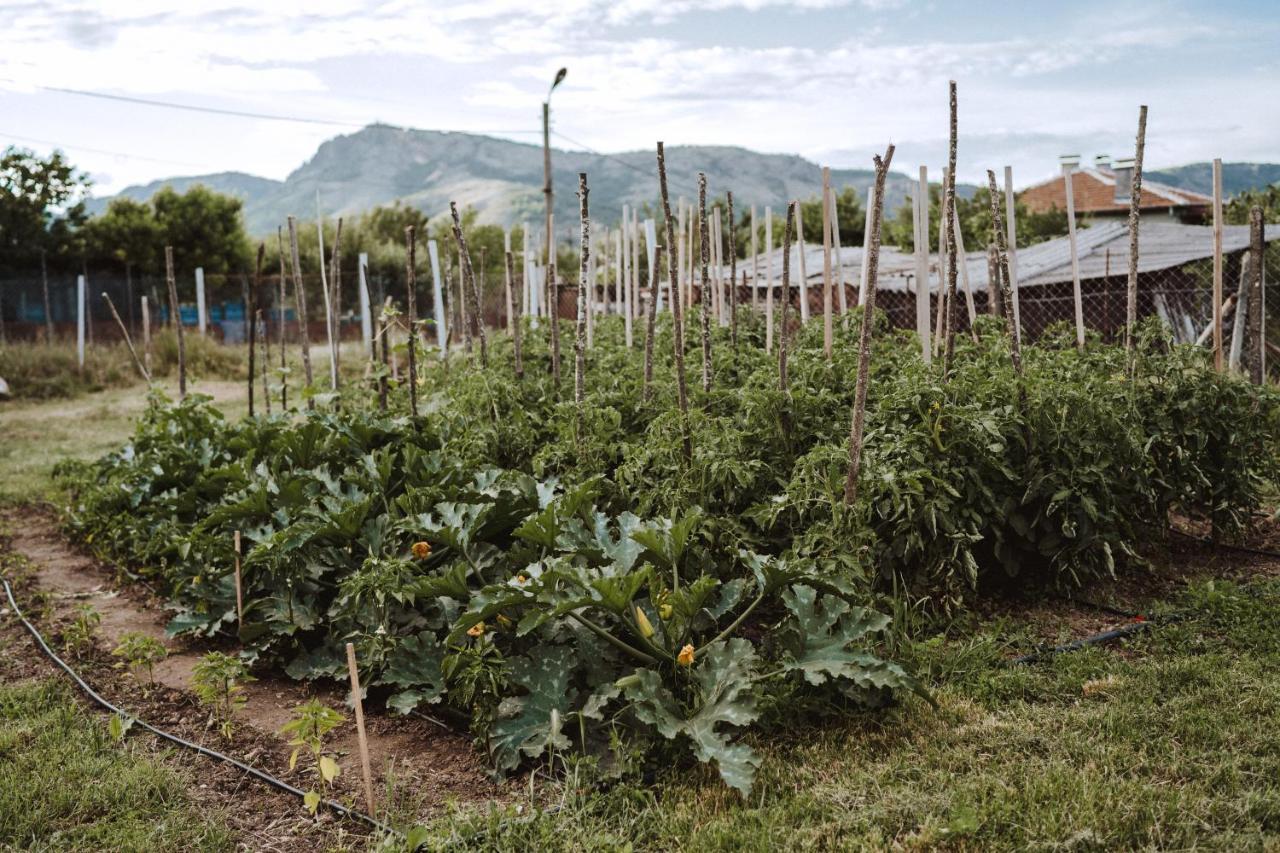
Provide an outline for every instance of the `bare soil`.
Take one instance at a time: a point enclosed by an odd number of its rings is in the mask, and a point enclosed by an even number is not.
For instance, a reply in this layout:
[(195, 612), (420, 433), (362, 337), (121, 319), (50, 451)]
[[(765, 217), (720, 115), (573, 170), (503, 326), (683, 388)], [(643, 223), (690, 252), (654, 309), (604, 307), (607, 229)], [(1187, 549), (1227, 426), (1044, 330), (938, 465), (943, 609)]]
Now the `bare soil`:
[[(354, 716), (347, 706), (349, 692), (334, 685), (307, 685), (270, 671), (253, 673), (258, 680), (246, 686), (247, 702), (236, 718), (236, 729), (230, 741), (222, 736), (190, 690), (192, 669), (201, 656), (215, 646), (188, 639), (167, 638), (163, 630), (170, 616), (162, 601), (138, 583), (118, 584), (112, 570), (72, 547), (59, 531), (55, 517), (47, 510), (24, 507), (0, 512), (0, 524), (10, 535), (0, 546), (28, 565), (19, 603), (52, 645), (79, 603), (90, 603), (101, 616), (95, 649), (70, 664), (105, 698), (139, 719), (263, 770), (300, 788), (314, 787), (309, 762), (302, 760), (294, 771), (288, 771), (289, 747), (278, 734), (294, 707), (315, 696), (347, 715), (348, 720), (331, 734), (327, 745), (343, 769), (331, 793), (337, 800), (365, 810)], [(492, 780), (484, 758), (473, 749), (470, 735), (421, 718), (396, 715), (367, 703), (364, 716), (379, 813), (390, 790), (396, 815), (424, 819), (448, 802), (478, 802), (508, 799), (516, 787)], [(185, 752), (172, 759), (194, 771), (199, 785), (226, 800), (228, 819), (250, 849), (315, 850), (318, 832), (328, 845), (365, 836), (363, 825), (346, 821), (340, 827), (330, 814), (313, 819), (297, 799), (248, 779), (231, 766)], [(0, 674), (5, 680), (28, 679), (58, 672), (15, 620), (4, 620), (0, 641)], [(145, 674), (120, 671), (110, 653), (125, 633), (143, 633), (164, 642), (169, 655), (154, 668), (154, 684)]]

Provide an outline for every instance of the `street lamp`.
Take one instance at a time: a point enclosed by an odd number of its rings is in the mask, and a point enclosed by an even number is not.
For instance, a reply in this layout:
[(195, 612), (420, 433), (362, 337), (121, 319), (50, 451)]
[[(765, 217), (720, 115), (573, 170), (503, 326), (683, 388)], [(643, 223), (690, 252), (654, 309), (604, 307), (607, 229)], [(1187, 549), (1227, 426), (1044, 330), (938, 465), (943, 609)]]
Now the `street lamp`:
[(567, 74), (567, 68), (562, 67), (557, 73), (548, 91), (548, 95), (542, 106), (544, 154), (544, 175), (545, 223), (544, 231), (546, 236), (547, 260), (548, 264), (554, 263), (554, 241), (551, 231), (553, 199), (551, 160), (549, 141), (549, 107), (551, 95), (554, 90), (565, 78)]

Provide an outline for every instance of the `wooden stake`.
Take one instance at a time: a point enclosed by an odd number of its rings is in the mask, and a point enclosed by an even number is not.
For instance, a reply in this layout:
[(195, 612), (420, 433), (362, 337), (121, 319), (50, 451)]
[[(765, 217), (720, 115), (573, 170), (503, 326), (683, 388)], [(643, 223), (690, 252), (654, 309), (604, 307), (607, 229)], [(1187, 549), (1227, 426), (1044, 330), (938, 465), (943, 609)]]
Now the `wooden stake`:
[(1129, 218), (1129, 257), (1125, 343), (1126, 349), (1129, 354), (1129, 370), (1131, 374), (1134, 365), (1133, 356), (1136, 343), (1135, 339), (1137, 318), (1139, 227), (1141, 196), (1141, 180), (1147, 116), (1147, 106), (1143, 104), (1140, 108), (1138, 130), (1136, 138), (1134, 169), (1132, 179)]
[(435, 240), (428, 240), (427, 245), (431, 270), (433, 287), (433, 318), (435, 322), (437, 339), (438, 355), (441, 360), (446, 360), (448, 345), (448, 321), (444, 293), (446, 284), (441, 274), (438, 245)]
[[(870, 236), (870, 226), (864, 221), (863, 249), (861, 263), (858, 302), (859, 307), (865, 303), (869, 285), (868, 276)], [(875, 184), (868, 188), (867, 216), (875, 207), (877, 198)]]
[[(310, 346), (306, 294), (300, 269), (300, 259), (295, 217), (289, 215), (287, 222), (290, 238), (291, 261), (298, 315), (300, 344), (305, 381), (308, 388), (313, 385), (313, 376), (310, 355)], [(310, 411), (315, 408), (314, 398), (308, 396), (307, 407)]]
[(151, 334), (150, 311), (149, 300), (148, 296), (144, 295), (141, 298), (141, 307), (143, 322), (143, 352), (144, 366), (149, 377), (151, 373), (152, 349)]
[(1253, 206), (1250, 211), (1250, 238), (1251, 280), (1247, 318), (1246, 340), (1249, 345), (1247, 361), (1251, 383), (1262, 385), (1265, 375), (1265, 342), (1263, 281), (1265, 265), (1265, 242), (1263, 212), (1261, 206)]
[(782, 273), (782, 302), (779, 329), (778, 352), (778, 366), (779, 390), (785, 393), (789, 390), (787, 350), (788, 332), (788, 320), (790, 297), (790, 254), (792, 237), (797, 229), (799, 202), (792, 201), (788, 205), (783, 238)]
[[(479, 339), (482, 368), (487, 366), (487, 337), (482, 315), (479, 290), (469, 255), (456, 204), (451, 201), (450, 206), (455, 237), (459, 246), (460, 263), (468, 286), (462, 298), (470, 300), (470, 324), (471, 334)], [(553, 318), (558, 316), (558, 304), (549, 306), (553, 313)], [(557, 342), (557, 361), (558, 359), (558, 340)]]
[(753, 203), (750, 210), (750, 221), (751, 235), (750, 240), (751, 264), (751, 307), (753, 311), (758, 310), (758, 258), (756, 212), (756, 208)]
[(967, 256), (963, 239), (963, 230), (958, 223), (955, 231), (956, 255), (952, 262), (958, 264), (965, 292), (971, 335), (975, 343), (979, 340), (975, 326), (977, 312), (967, 267)]
[[(692, 458), (691, 439), (688, 417), (688, 399), (684, 355), (683, 313), (679, 299), (673, 299), (672, 304), (673, 317), (674, 367), (677, 383), (677, 397), (681, 420), (683, 459), (685, 469), (689, 467)], [(660, 184), (660, 192), (663, 208), (666, 237), (668, 246), (673, 243), (675, 224), (671, 212), (668, 191), (663, 142), (659, 141), (657, 145), (657, 162)], [(674, 280), (679, 276), (679, 260), (674, 253), (668, 252), (668, 273)]]
[(930, 364), (932, 359), (930, 320), (930, 281), (928, 265), (929, 261), (929, 210), (930, 198), (926, 166), (920, 166), (917, 192), (914, 206), (916, 214), (914, 233), (915, 263), (916, 310), (917, 331), (923, 359), (926, 364)]
[(631, 297), (630, 278), (631, 256), (630, 244), (632, 237), (630, 226), (629, 206), (624, 204), (620, 232), (619, 283), (621, 290), (619, 298), (624, 320), (624, 338), (626, 347), (630, 349), (633, 345), (633, 314), (630, 302)]
[(338, 217), (331, 257), (330, 294), (330, 308), (332, 315), (332, 358), (331, 381), (332, 390), (336, 391), (340, 383), (341, 341), (341, 244), (343, 217)]
[(149, 371), (140, 359), (134, 347), (127, 329), (109, 295), (104, 291), (102, 295), (108, 306), (111, 313), (122, 333), (125, 342), (134, 362), (145, 381), (151, 383), (151, 377)]
[(234, 530), (234, 582), (236, 598), (237, 616), (237, 627), (243, 627), (243, 602), (241, 562), (242, 550), (241, 530)]
[[(801, 325), (806, 325), (810, 317), (810, 312), (807, 285), (807, 266), (802, 209), (797, 207), (795, 226), (795, 236), (798, 246), (799, 288), (800, 312)], [(790, 291), (784, 288), (784, 297), (789, 301)]]
[(281, 412), (287, 412), (287, 372), (286, 327), (287, 311), (286, 307), (287, 285), (285, 263), (285, 252), (282, 227), (278, 226), (279, 282), (279, 299), (278, 303), (279, 317), (279, 338), (281, 381)]
[(774, 333), (774, 300), (772, 270), (772, 208), (767, 206), (765, 210), (765, 252), (766, 272), (765, 276), (766, 290), (766, 339), (765, 344), (766, 354), (772, 354)]
[(418, 418), (417, 393), (416, 346), (418, 336), (417, 331), (416, 288), (416, 226), (410, 225), (404, 229), (406, 248), (406, 279), (408, 332), (407, 349), (409, 396), (411, 417)]
[(732, 192), (727, 192), (727, 211), (729, 230), (729, 237), (728, 250), (730, 261), (729, 286), (729, 305), (731, 345), (736, 350), (738, 343), (737, 308), (738, 289), (736, 259), (736, 231), (734, 217), (733, 196)]
[(705, 173), (698, 172), (699, 194), (699, 215), (700, 293), (702, 332), (703, 370), (703, 392), (709, 394), (712, 386), (712, 351), (710, 325), (710, 315), (709, 246), (710, 240), (706, 201), (706, 178)]
[[(997, 256), (1004, 301), (1007, 305), (1012, 306), (1011, 274), (1009, 269), (1008, 252), (1003, 220), (998, 203), (998, 192), (994, 172), (988, 169), (989, 191), (993, 227), (997, 251)], [(1025, 413), (1025, 388), (1021, 386), (1022, 364), (1020, 342), (1011, 308), (1006, 313), (1010, 343), (1012, 364), (1019, 380), (1020, 402)]]
[(272, 414), (269, 386), (269, 338), (265, 321), (260, 308), (255, 315), (254, 322), (255, 326), (260, 326), (261, 336), (262, 356), (261, 360), (262, 368), (261, 372), (263, 396), (265, 410), (268, 417)]
[(581, 226), (579, 280), (575, 337), (575, 402), (577, 409), (577, 438), (580, 449), (583, 436), (583, 427), (585, 400), (585, 357), (587, 316), (589, 301), (587, 296), (590, 249), (590, 222), (589, 215), (587, 173), (579, 173), (580, 222)]
[(824, 355), (829, 361), (832, 357), (833, 331), (833, 301), (832, 250), (831, 227), (832, 222), (830, 168), (825, 166), (822, 169), (822, 204), (823, 232), (822, 236), (823, 254), (823, 331)]
[(1213, 286), (1213, 315), (1212, 324), (1215, 367), (1221, 372), (1224, 366), (1223, 339), (1223, 203), (1221, 158), (1214, 158), (1212, 165), (1213, 209)]
[(87, 324), (86, 319), (86, 289), (87, 285), (85, 277), (82, 273), (77, 277), (76, 298), (77, 306), (76, 310), (77, 324), (77, 354), (78, 370), (83, 371), (85, 363), (86, 337)]
[(1076, 330), (1077, 347), (1082, 352), (1085, 347), (1085, 332), (1083, 314), (1081, 285), (1079, 268), (1072, 175), (1069, 166), (1064, 175), (1064, 182), (1068, 223), (1069, 248), (1072, 274), (1074, 311)]
[(881, 232), (883, 188), (895, 148), (890, 143), (883, 158), (877, 155), (874, 159), (876, 174), (873, 195), (875, 202), (869, 213), (870, 219), (866, 228), (868, 253), (865, 298), (862, 303), (863, 313), (860, 335), (859, 365), (851, 421), (848, 464), (844, 492), (844, 504), (851, 507), (856, 500), (862, 452), (867, 388), (869, 381), (869, 368), (873, 327)]
[(940, 252), (947, 257), (946, 288), (944, 375), (949, 377), (954, 350), (955, 312), (955, 301), (958, 275), (957, 264), (965, 262), (963, 258), (958, 256), (956, 233), (958, 229), (955, 188), (955, 177), (957, 161), (958, 126), (957, 85), (954, 79), (949, 84), (949, 112), (950, 122), (948, 168), (944, 176), (945, 210), (945, 240), (940, 245)]
[[(522, 316), (516, 316), (513, 328), (513, 346), (514, 368), (517, 379), (523, 379), (523, 365), (521, 344), (522, 322)], [(514, 259), (511, 252), (507, 250), (505, 258), (508, 279), (512, 278), (514, 274)], [(519, 311), (520, 305), (516, 304), (516, 310)]]
[[(651, 399), (652, 393), (653, 354), (655, 339), (657, 304), (657, 299), (651, 298), (649, 304), (646, 326), (644, 361), (643, 388), (642, 395), (645, 400)], [(654, 254), (654, 263), (653, 270), (661, 270), (660, 263), (662, 259), (663, 247), (656, 244)], [(654, 280), (651, 273), (651, 291), (654, 286)]]
[(1011, 304), (1014, 327), (1020, 345), (1022, 330), (1020, 319), (1020, 286), (1016, 261), (1016, 205), (1013, 189), (1012, 166), (1004, 166), (1005, 215), (1006, 221), (1006, 239), (1009, 267), (1009, 288), (1012, 295)]
[(177, 340), (178, 358), (179, 388), (180, 399), (185, 399), (186, 389), (185, 343), (173, 266), (173, 253), (172, 246), (165, 246), (165, 255), (166, 278), (169, 294), (171, 312), (174, 319)]
[(375, 814), (375, 807), (370, 760), (364, 720), (361, 691), (354, 647), (349, 641), (346, 645), (347, 660), (351, 687), (352, 702), (355, 713), (357, 736), (367, 811), (371, 815)]
[(848, 308), (841, 256), (840, 228), (838, 214), (838, 199), (833, 188), (828, 193), (830, 200), (831, 220), (830, 224), (831, 240), (833, 247), (835, 286), (838, 297), (839, 312), (845, 328), (848, 329)]

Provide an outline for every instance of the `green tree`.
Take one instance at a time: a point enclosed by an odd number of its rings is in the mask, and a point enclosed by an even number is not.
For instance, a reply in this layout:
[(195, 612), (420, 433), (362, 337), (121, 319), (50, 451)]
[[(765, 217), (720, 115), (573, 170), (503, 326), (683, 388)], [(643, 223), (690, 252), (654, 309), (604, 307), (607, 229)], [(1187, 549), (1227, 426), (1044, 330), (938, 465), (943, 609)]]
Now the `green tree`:
[(91, 184), (89, 177), (69, 163), (59, 150), (42, 159), (30, 150), (8, 147), (0, 157), (0, 255), (0, 269), (8, 271), (27, 271), (38, 265), (41, 251), (47, 252), (54, 266), (79, 265), (79, 246), (76, 230), (85, 220), (84, 198)]
[[(251, 259), (251, 246), (244, 227), (240, 200), (213, 191), (202, 185), (195, 185), (182, 195), (166, 185), (151, 198), (151, 206), (159, 229), (162, 253), (164, 244), (173, 246), (175, 274), (180, 277), (189, 277), (201, 266), (207, 274), (241, 273), (249, 270)], [(163, 267), (163, 254), (159, 265)]]
[[(989, 189), (979, 187), (968, 200), (957, 195), (956, 204), (957, 219), (966, 252), (983, 251), (994, 238), (990, 210)], [(1015, 201), (1016, 244), (1019, 248), (1067, 234), (1067, 220), (1065, 212), (1055, 207), (1048, 211), (1032, 213), (1021, 201)], [(914, 252), (913, 201), (908, 195), (908, 201), (897, 209), (885, 222), (885, 242), (896, 246), (904, 252)], [(937, 252), (939, 247), (939, 224), (942, 213), (942, 193), (940, 184), (931, 184), (929, 188), (929, 244), (931, 252)], [(1088, 224), (1086, 217), (1077, 216), (1077, 225), (1082, 228)], [(999, 202), (1003, 211), (1003, 198)]]
[(150, 204), (120, 196), (110, 202), (106, 211), (88, 220), (83, 227), (81, 233), (89, 259), (97, 263), (109, 262), (127, 266), (142, 274), (163, 275), (163, 256), (164, 234)]

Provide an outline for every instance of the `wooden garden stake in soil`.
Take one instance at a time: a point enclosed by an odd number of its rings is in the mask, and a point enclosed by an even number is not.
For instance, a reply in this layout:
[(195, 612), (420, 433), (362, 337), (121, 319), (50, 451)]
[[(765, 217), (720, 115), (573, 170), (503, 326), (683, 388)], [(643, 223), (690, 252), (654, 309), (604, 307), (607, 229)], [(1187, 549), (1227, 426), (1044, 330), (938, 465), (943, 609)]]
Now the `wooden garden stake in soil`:
[[(652, 395), (653, 352), (655, 340), (655, 334), (657, 307), (657, 299), (651, 298), (649, 302), (649, 307), (646, 324), (643, 387), (643, 399), (647, 401)], [(655, 246), (654, 257), (654, 264), (650, 275), (651, 291), (656, 286), (654, 276), (661, 268), (663, 248), (659, 243)]]
[(945, 350), (945, 322), (947, 315), (946, 273), (949, 261), (947, 241), (946, 190), (948, 178), (947, 168), (943, 167), (942, 173), (940, 214), (938, 224), (938, 240), (939, 248), (938, 263), (939, 285), (937, 301), (938, 308), (934, 313), (933, 349), (935, 356), (941, 357)]
[(261, 242), (258, 248), (253, 286), (246, 300), (246, 316), (248, 320), (248, 366), (247, 389), (248, 412), (249, 418), (254, 416), (254, 387), (257, 379), (256, 372), (257, 316), (257, 304), (260, 287), (262, 266), (265, 252), (265, 245)]
[(975, 325), (976, 321), (976, 307), (969, 276), (965, 246), (963, 240), (963, 229), (958, 226), (955, 230), (956, 250), (955, 263), (959, 264), (959, 273), (964, 286), (971, 336), (975, 343), (979, 342)]
[[(799, 290), (800, 316), (802, 326), (808, 323), (810, 315), (807, 284), (806, 251), (802, 214), (798, 210), (795, 223), (795, 238), (798, 244)], [(784, 289), (784, 296), (789, 300), (789, 291)]]
[(790, 291), (790, 254), (792, 239), (797, 223), (797, 213), (798, 203), (793, 201), (788, 204), (783, 237), (782, 274), (782, 301), (779, 328), (778, 359), (779, 390), (785, 393), (789, 391), (787, 367), (787, 350)]
[(765, 255), (766, 271), (765, 275), (766, 287), (766, 335), (765, 344), (766, 354), (772, 354), (774, 333), (774, 299), (772, 273), (772, 207), (765, 207)]
[(751, 307), (753, 311), (758, 310), (758, 295), (757, 291), (758, 281), (757, 227), (756, 222), (756, 207), (752, 205), (750, 211), (750, 224), (751, 234), (750, 241), (751, 265)]
[(1129, 255), (1125, 341), (1126, 350), (1129, 354), (1129, 369), (1132, 374), (1137, 314), (1139, 231), (1142, 171), (1147, 115), (1147, 106), (1143, 104), (1140, 108), (1130, 200), (1129, 223)]
[(1250, 211), (1250, 265), (1251, 279), (1245, 340), (1248, 345), (1247, 359), (1250, 381), (1259, 385), (1263, 383), (1265, 371), (1265, 346), (1263, 300), (1263, 281), (1265, 261), (1265, 247), (1263, 213), (1261, 206), (1253, 206)]
[(585, 357), (587, 314), (589, 307), (587, 282), (590, 253), (590, 226), (588, 196), (589, 192), (586, 173), (579, 173), (580, 220), (581, 226), (580, 269), (579, 286), (577, 290), (577, 311), (575, 335), (575, 402), (577, 410), (576, 421), (577, 441), (581, 450), (585, 401)]
[(269, 387), (269, 341), (266, 324), (261, 309), (255, 312), (254, 324), (261, 327), (261, 344), (262, 348), (261, 359), (262, 368), (261, 373), (264, 406), (267, 416), (272, 415), (271, 401)]
[(152, 348), (151, 339), (150, 306), (148, 296), (144, 295), (141, 298), (141, 309), (143, 321), (143, 359), (147, 375), (150, 376), (151, 364), (152, 359), (151, 352)]
[(833, 247), (835, 286), (838, 297), (839, 312), (845, 328), (848, 329), (848, 307), (841, 261), (841, 244), (840, 240), (837, 198), (832, 188), (828, 192), (831, 213), (830, 232)]
[(883, 158), (877, 155), (874, 159), (876, 174), (873, 195), (875, 202), (869, 213), (870, 219), (866, 227), (867, 233), (866, 294), (862, 301), (863, 313), (860, 334), (859, 363), (851, 421), (848, 464), (844, 492), (845, 506), (852, 506), (856, 500), (858, 479), (861, 463), (867, 388), (869, 381), (869, 369), (878, 265), (878, 258), (881, 241), (881, 224), (883, 209), (883, 190), (895, 147), (890, 143)]
[(920, 166), (917, 191), (913, 200), (913, 206), (915, 214), (913, 236), (915, 263), (916, 326), (924, 364), (930, 364), (932, 359), (930, 316), (929, 237), (928, 216), (930, 199), (926, 166)]
[(406, 282), (407, 300), (408, 346), (407, 351), (409, 396), (411, 417), (418, 417), (417, 396), (416, 346), (417, 333), (416, 302), (416, 226), (410, 225), (405, 228), (406, 254)]
[(41, 262), (42, 290), (45, 322), (46, 328), (46, 344), (52, 344), (54, 336), (54, 325), (51, 307), (47, 270), (46, 250), (41, 248)]
[(281, 411), (287, 411), (287, 373), (286, 328), (286, 301), (287, 291), (285, 260), (285, 251), (282, 228), (278, 225), (279, 283), (279, 298), (278, 302), (279, 318), (279, 337), (281, 384)]
[(1085, 345), (1085, 332), (1083, 316), (1082, 297), (1079, 267), (1075, 218), (1074, 196), (1071, 170), (1068, 166), (1064, 176), (1065, 196), (1067, 211), (1069, 246), (1073, 288), (1074, 315), (1076, 330), (1077, 348), (1083, 352)]
[(366, 807), (370, 815), (375, 814), (375, 807), (370, 760), (364, 719), (360, 684), (354, 645), (349, 642), (345, 645), (351, 689), (351, 695), (355, 716)]
[(329, 303), (332, 316), (333, 339), (332, 344), (332, 361), (331, 390), (337, 391), (340, 381), (341, 339), (341, 285), (341, 241), (343, 220), (340, 216), (337, 221), (331, 259), (330, 286), (331, 290)]
[(710, 393), (712, 385), (712, 354), (710, 324), (709, 244), (710, 240), (706, 203), (706, 175), (698, 172), (699, 194), (700, 292), (702, 335), (703, 370), (703, 393)]
[[(313, 386), (313, 376), (310, 355), (310, 342), (307, 318), (307, 309), (306, 294), (300, 270), (300, 259), (295, 217), (289, 215), (287, 222), (290, 235), (290, 247), (291, 263), (298, 315), (300, 345), (305, 383), (307, 387)], [(314, 399), (308, 396), (307, 403), (308, 410), (314, 409)]]
[(134, 362), (145, 381), (151, 383), (151, 377), (148, 369), (139, 358), (126, 327), (109, 295), (104, 291), (102, 295), (108, 306), (111, 313), (122, 333), (125, 342)]
[(988, 274), (987, 286), (988, 304), (988, 313), (992, 316), (999, 317), (1004, 316), (1005, 311), (1002, 298), (1000, 294), (1000, 276), (998, 256), (998, 251), (995, 243), (990, 243), (987, 250)]
[(173, 251), (172, 246), (165, 246), (165, 255), (166, 278), (170, 304), (170, 311), (174, 321), (176, 333), (178, 354), (179, 395), (181, 399), (185, 399), (186, 391), (186, 378), (185, 345), (183, 327), (179, 310), (179, 304), (173, 265)]
[(957, 88), (956, 81), (950, 80), (949, 85), (950, 122), (948, 168), (944, 179), (946, 234), (945, 248), (939, 247), (949, 258), (947, 265), (945, 322), (944, 377), (949, 376), (954, 349), (955, 301), (957, 286), (957, 265), (964, 262), (963, 257), (959, 256), (956, 238), (957, 225), (955, 191), (955, 182), (958, 134)]
[[(684, 356), (683, 312), (680, 299), (672, 299), (674, 370), (677, 382), (677, 398), (681, 419), (683, 459), (686, 470), (691, 463), (692, 453), (688, 413), (688, 398)], [(669, 247), (674, 243), (675, 222), (672, 217), (669, 199), (663, 142), (659, 141), (657, 145), (657, 161), (667, 243)], [(668, 251), (668, 271), (673, 281), (678, 279), (680, 262), (675, 253)]]
[(733, 195), (731, 191), (727, 195), (727, 211), (729, 227), (729, 241), (728, 250), (730, 261), (729, 290), (729, 304), (731, 345), (736, 351), (738, 343), (737, 316), (737, 305), (738, 289), (736, 263), (736, 243), (733, 201)]
[[(471, 334), (480, 340), (481, 367), (487, 366), (487, 336), (481, 313), (480, 296), (457, 209), (456, 203), (451, 201), (450, 205), (455, 237), (459, 246), (460, 263), (468, 285), (464, 299), (470, 298), (470, 324)], [(558, 313), (556, 305), (552, 305), (553, 319)]]
[(1006, 231), (1006, 242), (1008, 254), (1009, 278), (1009, 289), (1012, 295), (1011, 308), (1015, 331), (1020, 344), (1022, 329), (1020, 318), (1020, 285), (1017, 266), (1016, 212), (1016, 207), (1011, 166), (1004, 166), (1004, 182)]
[(833, 293), (831, 224), (832, 220), (831, 199), (830, 168), (825, 166), (822, 169), (822, 203), (823, 233), (822, 237), (823, 251), (823, 333), (824, 355), (829, 361), (832, 357), (833, 331)]
[[(859, 285), (858, 306), (865, 303), (868, 285), (869, 231), (864, 222), (863, 250), (861, 264)], [(874, 182), (868, 190), (868, 200), (867, 209), (868, 213), (875, 207), (876, 199), (876, 192)]]
[(234, 548), (234, 584), (236, 597), (237, 617), (237, 628), (244, 627), (243, 613), (242, 572), (241, 566), (242, 544), (241, 531), (236, 529), (233, 536)]
[[(998, 204), (998, 192), (994, 171), (988, 170), (990, 205), (999, 266), (999, 280), (1001, 281), (1003, 300), (1006, 306), (1012, 306), (1011, 281), (1004, 223)], [(1005, 313), (1010, 337), (1010, 351), (1012, 364), (1019, 379), (1019, 388), (1021, 401), (1025, 411), (1025, 388), (1021, 386), (1022, 364), (1019, 338), (1012, 311), (1008, 309)]]
[[(522, 317), (518, 312), (513, 325), (513, 347), (514, 369), (517, 379), (523, 379), (523, 365), (521, 343)], [(511, 251), (507, 251), (505, 257), (507, 277), (510, 281), (514, 275), (514, 259)], [(515, 309), (519, 312), (520, 307), (518, 304)]]
[(1222, 371), (1224, 364), (1223, 341), (1223, 217), (1222, 162), (1220, 158), (1214, 158), (1212, 166), (1213, 204), (1213, 284), (1213, 341), (1215, 366), (1218, 371)]

